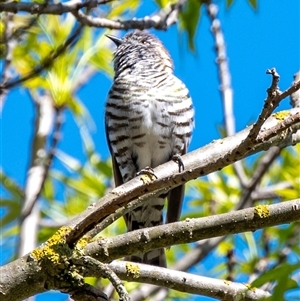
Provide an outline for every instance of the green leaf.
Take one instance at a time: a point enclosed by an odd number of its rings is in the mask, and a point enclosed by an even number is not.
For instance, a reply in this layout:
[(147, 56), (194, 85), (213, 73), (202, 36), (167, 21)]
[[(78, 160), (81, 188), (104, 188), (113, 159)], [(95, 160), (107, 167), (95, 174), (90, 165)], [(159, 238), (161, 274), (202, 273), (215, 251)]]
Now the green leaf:
[(177, 2), (176, 0), (155, 0), (156, 4), (157, 3), (160, 8), (163, 8), (167, 6), (167, 5), (171, 5)]
[[(252, 6), (252, 8), (256, 10), (257, 8), (257, 0), (248, 0), (250, 5)], [(229, 1), (231, 0), (227, 0)]]
[(122, 1), (113, 1), (111, 6), (112, 6), (110, 11), (106, 18), (110, 19), (119, 18), (125, 13), (128, 13), (128, 11), (133, 12), (137, 9), (140, 3), (140, 1), (138, 0), (126, 0)]
[(102, 71), (105, 71), (108, 76), (112, 77), (113, 75), (113, 71), (111, 62), (113, 57), (112, 54), (111, 50), (110, 50), (106, 48), (102, 47), (99, 51), (95, 51), (93, 55), (91, 57), (89, 62), (93, 65), (98, 69)]
[(0, 171), (0, 182), (3, 187), (15, 197), (18, 198), (22, 198), (23, 196), (23, 192), (21, 188), (14, 182), (14, 180), (7, 175), (1, 170)]
[[(278, 281), (278, 283), (282, 282), (283, 279), (285, 283), (287, 279), (291, 279), (291, 275), (297, 270), (300, 268), (300, 263), (292, 264), (285, 263), (268, 271), (263, 274), (258, 278), (254, 281), (252, 282), (251, 286), (256, 287), (260, 287), (267, 282)], [(288, 282), (290, 283), (286, 283), (286, 288), (294, 288), (294, 282)], [(281, 299), (277, 294), (278, 300), (283, 300), (285, 299)]]
[(44, 183), (43, 188), (43, 192), (42, 190), (43, 195), (46, 199), (53, 200), (55, 199), (55, 190), (52, 180), (48, 177), (47, 177)]
[(189, 47), (193, 52), (195, 50), (195, 46), (194, 41), (196, 31), (200, 16), (202, 2), (198, 0), (189, 0), (187, 4), (184, 9), (180, 15), (180, 26), (182, 30), (187, 32), (188, 35)]
[(226, 8), (231, 8), (229, 7), (233, 4), (234, 0), (226, 0)]
[(0, 206), (4, 212), (1, 213), (1, 222), (0, 220), (1, 227), (3, 227), (14, 221), (19, 217), (21, 208), (20, 203), (18, 200), (12, 199), (1, 199), (0, 202)]

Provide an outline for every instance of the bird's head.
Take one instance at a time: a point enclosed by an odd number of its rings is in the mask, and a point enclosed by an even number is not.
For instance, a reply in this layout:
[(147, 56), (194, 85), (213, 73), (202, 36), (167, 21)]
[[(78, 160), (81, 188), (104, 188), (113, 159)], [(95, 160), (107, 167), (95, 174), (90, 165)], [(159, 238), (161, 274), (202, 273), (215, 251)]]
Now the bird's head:
[(111, 35), (107, 35), (115, 44), (117, 48), (114, 54), (114, 68), (116, 73), (128, 68), (141, 70), (142, 67), (146, 70), (164, 70), (169, 72), (173, 72), (173, 65), (172, 60), (168, 52), (163, 45), (159, 39), (152, 35), (146, 32), (142, 31), (134, 31), (129, 33), (122, 38), (119, 38)]

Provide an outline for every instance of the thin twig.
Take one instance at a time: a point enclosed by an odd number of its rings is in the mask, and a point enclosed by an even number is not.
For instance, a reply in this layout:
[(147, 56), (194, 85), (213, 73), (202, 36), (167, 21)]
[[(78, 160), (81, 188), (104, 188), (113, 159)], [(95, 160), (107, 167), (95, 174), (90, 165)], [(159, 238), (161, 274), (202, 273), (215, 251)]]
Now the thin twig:
[[(291, 94), (290, 99), (290, 103), (293, 108), (300, 108), (300, 90), (297, 91)], [(300, 142), (300, 131), (297, 131), (297, 132), (293, 134), (293, 139), (295, 142), (295, 144)], [(294, 79), (293, 83), (300, 82), (300, 71), (299, 71), (294, 75)]]
[[(290, 99), (290, 103), (293, 108), (300, 108), (300, 90), (297, 91), (292, 94), (291, 93)], [(294, 81), (292, 82), (297, 83), (295, 82), (300, 81), (300, 71), (298, 71), (294, 76)]]
[(88, 269), (92, 271), (96, 271), (96, 273), (102, 275), (99, 277), (108, 278), (116, 290), (120, 298), (120, 300), (125, 301), (130, 301), (130, 299), (127, 291), (124, 285), (117, 275), (115, 273), (109, 266), (110, 265), (104, 264), (102, 263), (89, 256), (85, 256), (79, 260), (75, 259), (73, 261), (75, 264), (80, 266), (82, 261), (82, 265), (84, 269)]
[[(14, 30), (11, 34), (11, 35), (6, 38), (9, 40), (14, 39), (18, 39), (21, 35), (27, 32), (30, 28), (36, 24), (40, 16), (40, 12), (36, 12), (34, 17), (33, 17), (23, 26), (21, 26), (15, 29)], [(49, 0), (44, 0), (44, 2), (43, 3), (39, 3), (39, 6), (40, 10), (43, 10), (47, 8), (49, 4)], [(8, 6), (14, 5), (17, 2), (7, 2), (4, 4), (8, 4)], [(12, 11), (12, 13), (16, 14), (18, 12), (16, 11)], [(0, 2), (0, 8), (1, 6), (2, 2), (1, 4)], [(26, 5), (28, 3), (25, 3), (25, 7)], [(32, 3), (33, 5), (35, 4), (33, 3)], [(21, 5), (22, 6), (23, 2)], [(1, 12), (1, 8), (0, 10)]]
[(86, 237), (90, 237), (91, 238), (97, 235), (98, 234), (114, 222), (119, 218), (123, 216), (127, 213), (130, 212), (145, 202), (142, 198), (139, 198), (135, 200), (126, 205), (126, 206), (118, 208), (115, 212), (107, 217), (102, 221), (99, 223), (92, 229), (86, 234)]
[(109, 300), (105, 294), (101, 291), (95, 287), (89, 284), (85, 283), (85, 284), (76, 288), (72, 288), (71, 291), (66, 290), (66, 292), (70, 294), (72, 298), (72, 299), (69, 300), (76, 301), (109, 301)]
[(247, 141), (251, 142), (255, 140), (262, 126), (268, 117), (270, 117), (272, 113), (279, 104), (282, 99), (279, 97), (281, 93), (278, 86), (279, 79), (280, 77), (275, 68), (267, 69), (266, 73), (272, 75), (272, 81), (271, 85), (267, 90), (268, 96), (266, 100), (262, 111), (259, 116), (257, 121), (255, 122), (250, 131)]
[(243, 188), (241, 196), (238, 205), (236, 206), (236, 210), (237, 210), (250, 206), (252, 202), (252, 197), (255, 192), (258, 185), (261, 180), (265, 174), (268, 170), (270, 166), (274, 161), (280, 154), (282, 149), (279, 147), (271, 147), (266, 153), (260, 160), (256, 170), (255, 171), (251, 179), (251, 180), (247, 186)]
[(70, 37), (62, 44), (56, 49), (52, 51), (49, 55), (46, 56), (46, 59), (43, 60), (39, 66), (35, 67), (35, 68), (25, 75), (17, 79), (14, 79), (5, 83), (1, 83), (0, 86), (0, 95), (4, 91), (10, 88), (12, 88), (19, 84), (20, 84), (40, 74), (42, 71), (51, 66), (56, 58), (66, 51), (69, 46), (76, 43), (83, 27), (83, 25), (80, 25)]
[[(300, 120), (300, 112), (296, 112), (295, 114), (290, 115), (281, 122), (276, 125), (273, 127), (265, 130), (261, 132), (258, 136), (256, 140), (259, 143), (266, 141), (279, 134), (282, 133), (282, 136), (292, 134), (288, 129), (293, 125), (298, 123)], [(295, 143), (295, 141), (292, 142)]]

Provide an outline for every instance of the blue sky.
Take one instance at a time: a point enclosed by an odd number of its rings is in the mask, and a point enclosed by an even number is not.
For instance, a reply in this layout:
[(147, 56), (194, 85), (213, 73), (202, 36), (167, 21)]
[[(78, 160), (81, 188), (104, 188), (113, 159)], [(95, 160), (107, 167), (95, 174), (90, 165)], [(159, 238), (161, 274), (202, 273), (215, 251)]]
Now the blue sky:
[[(237, 130), (241, 130), (248, 124), (254, 121), (262, 108), (271, 79), (264, 71), (275, 66), (281, 77), (279, 85), (282, 90), (286, 89), (291, 83), (293, 74), (299, 70), (300, 60), (299, 0), (279, 1), (269, 0), (259, 1), (257, 11), (253, 10), (246, 0), (236, 0), (230, 9), (226, 10), (223, 1), (219, 1), (220, 6), (219, 15), (225, 37), (234, 93), (234, 110)], [(210, 30), (210, 22), (203, 9), (196, 37), (196, 53), (189, 52), (185, 44), (179, 42), (179, 36), (175, 25), (166, 32), (154, 32), (163, 42), (170, 53), (174, 61), (176, 75), (185, 82), (190, 91), (196, 109), (196, 126), (190, 150), (200, 147), (219, 137), (218, 127), (223, 121), (217, 69), (215, 62), (214, 42)], [(1, 165), (4, 171), (22, 186), (24, 185), (29, 153), (31, 142), (31, 127), (33, 120), (33, 106), (28, 97), (25, 90), (15, 90), (9, 94), (2, 113), (1, 128)], [(98, 151), (104, 158), (108, 158), (108, 150), (105, 142), (104, 125), (104, 107), (106, 96), (111, 84), (111, 79), (99, 73), (78, 93), (81, 99), (90, 111), (96, 126), (92, 134)], [(63, 138), (58, 147), (78, 159), (83, 159), (82, 146), (78, 129), (70, 114), (67, 112), (63, 129)], [(139, 11), (138, 16), (142, 16), (155, 10), (154, 3), (149, 1)], [(54, 300), (61, 301), (68, 300), (64, 295), (56, 296), (40, 296), (39, 301)], [(284, 100), (279, 109), (289, 109), (289, 100)], [(213, 300), (203, 298), (196, 300)]]

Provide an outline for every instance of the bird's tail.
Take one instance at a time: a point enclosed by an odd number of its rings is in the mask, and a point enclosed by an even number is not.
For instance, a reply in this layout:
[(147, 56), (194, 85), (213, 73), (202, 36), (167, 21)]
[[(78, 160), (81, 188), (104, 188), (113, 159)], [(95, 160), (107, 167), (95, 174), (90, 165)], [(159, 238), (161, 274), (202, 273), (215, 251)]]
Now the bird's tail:
[(158, 249), (152, 250), (144, 254), (136, 254), (131, 256), (126, 259), (133, 262), (137, 262), (151, 265), (155, 266), (166, 267), (166, 262), (165, 251), (162, 247), (162, 249)]
[[(126, 214), (125, 219), (128, 231), (132, 231), (160, 225), (163, 223), (163, 210), (165, 199), (164, 197), (157, 197), (159, 198), (152, 199), (148, 201), (141, 206), (136, 208), (130, 213)], [(164, 247), (159, 249), (152, 250), (143, 254), (133, 254), (125, 259), (135, 262), (143, 263), (157, 266), (166, 267), (166, 260)], [(147, 229), (145, 229), (145, 233), (141, 239), (145, 241), (145, 243), (149, 242), (150, 238), (147, 233)]]

